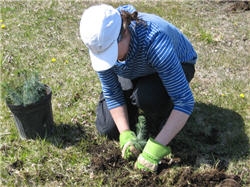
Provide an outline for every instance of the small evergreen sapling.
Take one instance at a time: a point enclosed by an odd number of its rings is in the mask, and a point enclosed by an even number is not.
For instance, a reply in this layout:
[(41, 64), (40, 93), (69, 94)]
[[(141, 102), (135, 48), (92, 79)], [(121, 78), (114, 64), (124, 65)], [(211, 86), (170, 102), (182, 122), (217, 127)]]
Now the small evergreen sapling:
[(136, 125), (136, 133), (137, 139), (133, 141), (137, 141), (133, 143), (135, 144), (133, 145), (140, 146), (138, 147), (136, 148), (141, 150), (143, 149), (147, 142), (146, 137), (147, 132), (146, 129), (146, 121), (144, 116), (142, 115), (141, 114), (138, 118), (138, 123)]
[(40, 82), (39, 76), (38, 73), (23, 71), (19, 73), (18, 74), (18, 78), (17, 80), (13, 80), (8, 83), (6, 83), (2, 85), (3, 91), (3, 96), (6, 101), (8, 104), (17, 105), (21, 105), (26, 106), (30, 104), (35, 103), (38, 101), (47, 94), (46, 91), (46, 86)]
[(26, 81), (24, 82), (23, 89), (23, 105), (25, 106), (38, 101), (43, 97), (46, 95), (46, 88), (44, 84), (40, 83), (38, 74), (32, 74), (30, 78), (26, 78)]

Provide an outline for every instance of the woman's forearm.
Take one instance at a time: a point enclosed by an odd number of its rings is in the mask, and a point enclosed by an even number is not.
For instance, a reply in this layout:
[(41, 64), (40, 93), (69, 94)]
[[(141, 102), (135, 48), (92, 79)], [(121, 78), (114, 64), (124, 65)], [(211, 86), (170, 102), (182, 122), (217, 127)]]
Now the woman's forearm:
[(187, 121), (189, 117), (190, 116), (180, 111), (174, 110), (173, 110), (170, 115), (164, 126), (157, 136), (156, 136), (155, 140), (164, 145), (170, 144), (169, 143), (180, 131), (183, 128)]
[(127, 109), (126, 105), (122, 105), (124, 106), (117, 107), (110, 110), (111, 115), (118, 129), (118, 130), (120, 133), (126, 130), (127, 130), (131, 129), (129, 127), (129, 122), (128, 118)]

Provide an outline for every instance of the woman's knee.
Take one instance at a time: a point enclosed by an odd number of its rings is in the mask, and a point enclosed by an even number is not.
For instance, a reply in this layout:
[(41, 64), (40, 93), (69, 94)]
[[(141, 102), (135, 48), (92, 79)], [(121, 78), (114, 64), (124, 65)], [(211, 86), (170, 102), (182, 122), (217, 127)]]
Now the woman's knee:
[(102, 93), (101, 92), (99, 102), (96, 111), (96, 127), (99, 133), (100, 134), (106, 136), (111, 139), (117, 139), (117, 138), (119, 135), (119, 133), (114, 121), (107, 107), (107, 105)]
[(119, 132), (116, 126), (117, 125), (115, 125), (112, 123), (108, 124), (106, 121), (106, 123), (102, 122), (100, 124), (100, 121), (96, 121), (96, 126), (97, 130), (100, 135), (105, 136), (110, 139), (118, 140), (119, 136)]
[(193, 64), (187, 63), (183, 63), (182, 66), (184, 72), (187, 80), (189, 82), (191, 82), (192, 78), (193, 79), (195, 72), (195, 65)]

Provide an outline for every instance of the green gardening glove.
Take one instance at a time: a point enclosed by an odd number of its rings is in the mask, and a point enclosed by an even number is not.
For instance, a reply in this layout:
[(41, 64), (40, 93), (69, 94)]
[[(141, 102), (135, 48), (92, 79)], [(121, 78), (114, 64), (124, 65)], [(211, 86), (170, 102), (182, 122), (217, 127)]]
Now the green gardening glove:
[(171, 151), (170, 147), (165, 146), (155, 141), (154, 139), (150, 138), (147, 142), (147, 143), (142, 152), (137, 159), (136, 163), (135, 164), (135, 168), (138, 169), (147, 171), (156, 172), (157, 170), (159, 161), (166, 155), (171, 153)]
[(136, 159), (141, 152), (143, 148), (138, 141), (138, 140), (135, 133), (133, 131), (129, 130), (122, 132), (119, 137), (120, 145), (121, 150), (122, 148), (122, 158), (129, 160)]

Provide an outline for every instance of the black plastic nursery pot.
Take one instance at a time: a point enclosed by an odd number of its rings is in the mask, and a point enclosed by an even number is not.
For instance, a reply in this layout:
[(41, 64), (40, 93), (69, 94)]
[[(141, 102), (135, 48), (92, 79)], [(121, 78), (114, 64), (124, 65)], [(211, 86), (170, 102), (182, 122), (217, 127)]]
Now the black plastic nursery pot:
[(47, 86), (47, 95), (37, 102), (26, 106), (20, 105), (19, 106), (15, 105), (7, 104), (13, 114), (15, 121), (16, 126), (20, 135), (21, 139), (34, 139), (39, 137), (41, 138), (45, 138), (53, 133), (54, 126), (52, 108), (51, 101), (52, 93), (51, 89)]

